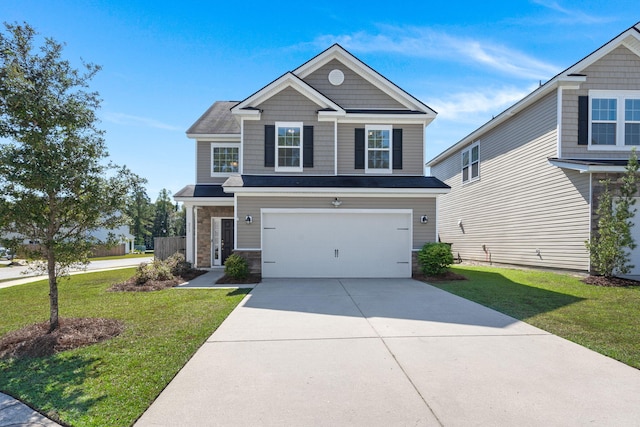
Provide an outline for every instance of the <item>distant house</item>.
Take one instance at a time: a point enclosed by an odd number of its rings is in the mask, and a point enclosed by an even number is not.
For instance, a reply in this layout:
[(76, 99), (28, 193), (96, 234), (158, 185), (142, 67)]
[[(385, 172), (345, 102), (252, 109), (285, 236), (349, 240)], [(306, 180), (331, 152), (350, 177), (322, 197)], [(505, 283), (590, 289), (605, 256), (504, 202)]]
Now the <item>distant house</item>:
[[(636, 24), (597, 50), (559, 74), (496, 117), (427, 163), (433, 175), (451, 187), (451, 192), (439, 198), (439, 239), (452, 243), (453, 254), (463, 259), (588, 271), (590, 267), (589, 256), (583, 242), (590, 239), (597, 224), (596, 211), (597, 196), (601, 191), (600, 180), (606, 177), (616, 178), (623, 172), (631, 149), (640, 145), (640, 24)], [(631, 254), (635, 269), (633, 275), (640, 275), (640, 246)], [(636, 241), (640, 243), (640, 213), (633, 231)]]
[(186, 258), (199, 267), (220, 266), (233, 251), (250, 260), (252, 270), (266, 277), (410, 277), (416, 265), (415, 253), (424, 243), (436, 241), (437, 198), (450, 189), (440, 181), (424, 175), (425, 128), (437, 115), (432, 109), (394, 84), (336, 44), (292, 71), (286, 73), (241, 101), (220, 101), (213, 104), (186, 132), (196, 142), (195, 185), (188, 185), (173, 196), (185, 205), (187, 222)]

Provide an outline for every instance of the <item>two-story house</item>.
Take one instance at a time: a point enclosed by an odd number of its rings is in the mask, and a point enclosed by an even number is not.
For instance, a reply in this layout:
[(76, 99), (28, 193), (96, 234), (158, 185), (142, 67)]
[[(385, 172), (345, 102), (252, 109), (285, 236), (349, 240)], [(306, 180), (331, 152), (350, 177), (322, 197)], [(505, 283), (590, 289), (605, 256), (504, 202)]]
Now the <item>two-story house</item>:
[(435, 178), (425, 176), (425, 128), (437, 115), (432, 109), (394, 84), (336, 44), (294, 70), (286, 73), (240, 102), (216, 102), (187, 130), (187, 136), (196, 140), (196, 184), (187, 186), (175, 194), (175, 199), (185, 204), (187, 211), (186, 258), (199, 267), (222, 265), (233, 251), (247, 258), (253, 271), (268, 277), (410, 277), (416, 265), (415, 253), (423, 244), (437, 240), (437, 197), (449, 191), (447, 186)]
[[(609, 176), (613, 181), (624, 172), (631, 148), (640, 146), (640, 24), (636, 24), (600, 48), (554, 77), (521, 100), (428, 162), (432, 173), (451, 187), (451, 192), (439, 198), (439, 237), (443, 241), (452, 243), (453, 254), (463, 259), (587, 271), (591, 268), (585, 244), (597, 227), (596, 205), (601, 189), (600, 180)], [(640, 246), (632, 252), (633, 275), (640, 275)], [(634, 232), (636, 241), (640, 243), (640, 213), (635, 220)]]

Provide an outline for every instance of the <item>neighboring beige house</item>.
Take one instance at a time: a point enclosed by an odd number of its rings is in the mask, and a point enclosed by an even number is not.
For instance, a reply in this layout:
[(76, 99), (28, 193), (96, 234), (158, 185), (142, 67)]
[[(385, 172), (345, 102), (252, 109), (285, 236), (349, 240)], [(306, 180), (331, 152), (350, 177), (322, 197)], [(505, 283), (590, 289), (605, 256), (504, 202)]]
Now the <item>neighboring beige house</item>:
[(385, 78), (336, 44), (294, 70), (286, 73), (240, 102), (216, 102), (187, 130), (187, 136), (196, 140), (195, 185), (188, 185), (173, 196), (185, 204), (187, 211), (186, 257), (198, 267), (220, 266), (233, 251), (250, 259), (251, 269), (267, 277), (410, 277), (416, 265), (415, 253), (423, 244), (437, 240), (437, 198), (449, 188), (436, 178), (424, 176), (425, 128), (437, 115), (433, 110)]
[[(439, 198), (439, 240), (452, 243), (453, 254), (463, 259), (587, 271), (591, 268), (584, 242), (589, 240), (596, 225), (595, 210), (600, 187), (599, 180), (607, 176), (614, 178), (623, 172), (632, 147), (640, 145), (640, 24), (636, 24), (594, 52), (562, 72), (496, 117), (427, 163), (433, 175), (451, 187), (450, 193)], [(633, 275), (640, 275), (640, 246), (632, 253)], [(640, 220), (636, 220), (635, 239), (640, 243)]]

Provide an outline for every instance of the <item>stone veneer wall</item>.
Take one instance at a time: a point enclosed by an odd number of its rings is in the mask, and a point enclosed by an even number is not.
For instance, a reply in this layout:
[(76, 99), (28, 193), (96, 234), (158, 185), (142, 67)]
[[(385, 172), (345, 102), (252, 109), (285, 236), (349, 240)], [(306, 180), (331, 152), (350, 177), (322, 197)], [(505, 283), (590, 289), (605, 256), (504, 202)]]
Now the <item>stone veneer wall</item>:
[(239, 250), (235, 250), (234, 253), (246, 259), (248, 263), (250, 272), (252, 274), (261, 274), (261, 251), (253, 250), (254, 251)]
[(196, 261), (197, 267), (202, 268), (211, 267), (211, 242), (212, 238), (211, 231), (211, 217), (223, 217), (234, 218), (234, 208), (231, 206), (204, 206), (197, 210), (197, 248)]

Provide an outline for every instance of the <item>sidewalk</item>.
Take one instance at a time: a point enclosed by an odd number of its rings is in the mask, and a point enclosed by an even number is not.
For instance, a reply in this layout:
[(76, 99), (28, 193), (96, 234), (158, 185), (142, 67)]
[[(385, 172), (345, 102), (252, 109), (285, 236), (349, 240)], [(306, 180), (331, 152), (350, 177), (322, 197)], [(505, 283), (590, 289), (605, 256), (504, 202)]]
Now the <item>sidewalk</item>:
[(60, 427), (59, 424), (51, 420), (12, 397), (2, 393), (0, 393), (0, 427)]

